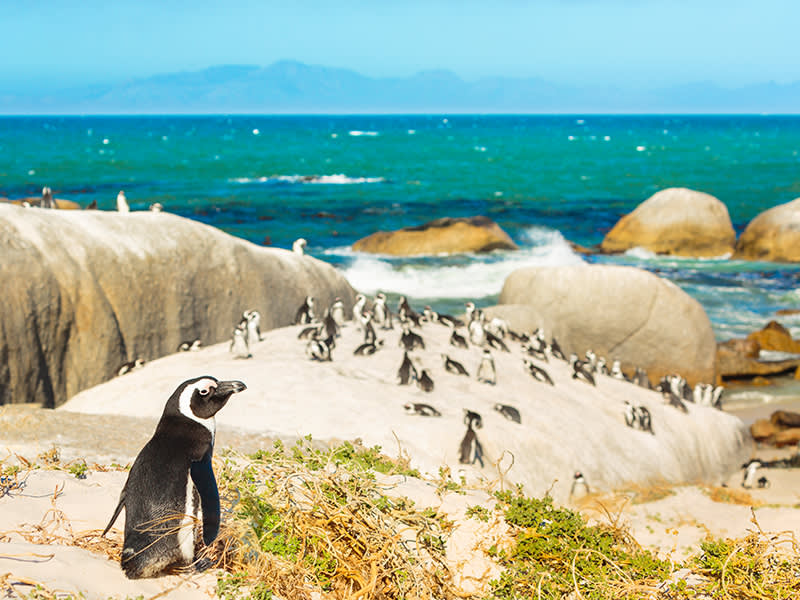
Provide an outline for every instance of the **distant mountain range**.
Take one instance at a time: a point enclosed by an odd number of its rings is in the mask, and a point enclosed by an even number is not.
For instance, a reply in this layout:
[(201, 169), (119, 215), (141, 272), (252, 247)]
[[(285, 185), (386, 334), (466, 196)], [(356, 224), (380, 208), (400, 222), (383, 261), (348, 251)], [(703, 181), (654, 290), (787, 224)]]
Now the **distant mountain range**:
[(98, 114), (309, 113), (718, 113), (800, 113), (800, 82), (783, 85), (769, 83), (729, 89), (705, 82), (641, 91), (632, 91), (617, 87), (562, 85), (535, 78), (490, 77), (469, 82), (446, 70), (423, 71), (406, 78), (372, 78), (347, 69), (313, 66), (294, 61), (280, 61), (266, 67), (239, 65), (217, 66), (198, 71), (164, 74), (118, 84), (43, 90), (39, 93), (22, 93), (0, 89), (0, 114)]

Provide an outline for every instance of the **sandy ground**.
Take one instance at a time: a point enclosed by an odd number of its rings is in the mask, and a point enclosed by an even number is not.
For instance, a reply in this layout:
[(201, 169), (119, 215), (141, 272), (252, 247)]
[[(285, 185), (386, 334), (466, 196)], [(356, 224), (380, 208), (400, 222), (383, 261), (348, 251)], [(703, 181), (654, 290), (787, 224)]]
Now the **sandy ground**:
[[(363, 438), (369, 446), (384, 423), (379, 417), (390, 418), (394, 426), (381, 440), (387, 455), (397, 454), (398, 444), (405, 452), (425, 454), (423, 465), (453, 464), (460, 436), (462, 408), (480, 409), (486, 426), (478, 434), (515, 441), (536, 434), (504, 419), (491, 409), (498, 395), (515, 400), (525, 421), (543, 427), (535, 418), (547, 403), (558, 403), (553, 411), (583, 410), (589, 420), (600, 420), (611, 436), (630, 436), (652, 446), (671, 424), (686, 430), (686, 419), (718, 419), (692, 406), (688, 416), (661, 405), (659, 397), (614, 381), (600, 381), (597, 390), (570, 378), (565, 366), (548, 365), (557, 385), (543, 388), (519, 367), (520, 356), (494, 353), (498, 366), (498, 385), (493, 387), (444, 373), (437, 353), (444, 350), (463, 361), (472, 373), (477, 365), (476, 354), (452, 352), (441, 337), (447, 334), (426, 328), (430, 349), (416, 354), (430, 370), (438, 388), (432, 394), (395, 385), (394, 375), (402, 355), (391, 336), (383, 353), (365, 359), (350, 355), (358, 340), (354, 329), (345, 335), (333, 363), (313, 364), (303, 356), (304, 344), (296, 340), (297, 327), (269, 333), (266, 340), (252, 347), (256, 360), (233, 360), (222, 345), (154, 361), (140, 370), (82, 393), (61, 409), (49, 411), (29, 406), (0, 406), (0, 450), (7, 466), (17, 460), (15, 453), (31, 459), (57, 446), (64, 464), (82, 458), (90, 464), (89, 476), (83, 481), (64, 471), (31, 471), (22, 485), (0, 496), (0, 589), (11, 582), (18, 593), (30, 591), (24, 581), (39, 581), (51, 589), (83, 593), (88, 598), (138, 596), (200, 599), (214, 594), (214, 573), (191, 574), (134, 582), (126, 580), (117, 563), (87, 549), (35, 542), (43, 532), (66, 539), (103, 529), (113, 510), (126, 475), (124, 471), (98, 471), (92, 464), (130, 463), (151, 434), (167, 396), (182, 379), (208, 373), (227, 379), (242, 379), (252, 387), (219, 413), (217, 448), (230, 447), (246, 452), (269, 445), (276, 436), (287, 440), (310, 432), (318, 440)], [(641, 502), (653, 495), (652, 481), (634, 485), (597, 485), (602, 479), (591, 470), (586, 477), (600, 492), (589, 496), (559, 499), (594, 519), (627, 525), (640, 544), (678, 560), (699, 548), (698, 542), (707, 535), (740, 537), (757, 526), (767, 531), (800, 533), (800, 470), (763, 469), (771, 484), (767, 489), (742, 490), (739, 464), (751, 456), (769, 459), (786, 456), (792, 451), (763, 449), (747, 445), (736, 448), (729, 467), (708, 478), (685, 479), (657, 486), (657, 500)], [(427, 483), (409, 479), (388, 492), (413, 498), (419, 506), (433, 506), (458, 520), (468, 504), (492, 505), (487, 492), (475, 491), (468, 498), (439, 499)], [(652, 408), (657, 436), (632, 431), (621, 424), (620, 397), (634, 397)], [(475, 519), (450, 541), (455, 551), (473, 553), (459, 563), (492, 576), (473, 541), (498, 534), (475, 530)], [(401, 405), (408, 400), (435, 404), (444, 414), (441, 421), (403, 414)], [(732, 492), (749, 492), (753, 505), (714, 501), (709, 492), (723, 484)], [(352, 426), (354, 409), (348, 395), (361, 403), (361, 427)], [(509, 483), (487, 473), (475, 480), (493, 486)], [(551, 438), (538, 451), (562, 451)], [(659, 450), (678, 453), (679, 438)], [(119, 541), (122, 517), (109, 535)], [(559, 476), (563, 489), (571, 471)], [(486, 440), (491, 453), (500, 443)], [(734, 417), (723, 414), (721, 423), (729, 424)], [(588, 450), (597, 454), (597, 446), (587, 442)], [(467, 398), (466, 407), (452, 398)], [(336, 434), (325, 437), (326, 426)], [(515, 469), (523, 461), (518, 453)]]

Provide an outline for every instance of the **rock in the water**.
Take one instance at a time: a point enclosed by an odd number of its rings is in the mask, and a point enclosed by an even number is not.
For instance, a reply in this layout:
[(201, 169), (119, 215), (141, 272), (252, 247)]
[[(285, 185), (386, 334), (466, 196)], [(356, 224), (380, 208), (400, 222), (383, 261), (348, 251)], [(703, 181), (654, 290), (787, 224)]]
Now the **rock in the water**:
[(800, 413), (789, 411), (779, 410), (773, 412), (770, 418), (771, 422), (781, 427), (796, 428), (800, 427)]
[(261, 314), (261, 330), (290, 324), (301, 301), (312, 294), (321, 306), (328, 306), (336, 296), (352, 306), (355, 292), (339, 272), (326, 263), (283, 250), (259, 247), (203, 224), (166, 213), (139, 212), (122, 215), (109, 211), (71, 211), (35, 210), (0, 204), (0, 289), (4, 290), (0, 311), (0, 403), (35, 402), (48, 406), (58, 405), (76, 393), (112, 377), (123, 363), (139, 358), (147, 361), (171, 353), (185, 339), (200, 339), (204, 345), (228, 340), (245, 309), (257, 309)]
[(631, 248), (640, 247), (659, 254), (704, 257), (722, 256), (733, 252), (736, 238), (727, 208), (720, 200), (708, 194), (684, 188), (669, 188), (658, 192), (642, 203), (631, 213), (621, 218), (603, 240), (601, 247), (604, 252), (623, 252)]
[[(524, 323), (518, 324), (504, 313), (499, 313), (509, 320), (512, 329), (527, 329), (533, 324), (543, 328), (547, 339), (554, 335), (565, 352), (583, 355), (588, 348), (610, 361), (620, 360), (624, 372), (631, 372), (637, 367), (645, 368), (652, 383), (665, 374), (679, 373), (693, 385), (699, 382), (714, 383), (716, 378), (716, 343), (709, 319), (700, 304), (672, 283), (644, 270), (631, 267), (599, 265), (533, 267), (518, 269), (507, 277), (499, 300), (501, 304), (526, 304), (531, 312)], [(508, 312), (520, 312), (518, 308)]]
[(738, 259), (756, 260), (780, 262), (800, 262), (800, 197), (790, 202), (776, 206), (763, 212), (754, 218), (747, 226), (737, 242), (734, 257)]
[(770, 420), (766, 419), (759, 419), (750, 426), (750, 433), (754, 440), (758, 442), (770, 442), (776, 434), (781, 431), (781, 427)]
[(776, 321), (770, 321), (762, 330), (748, 334), (747, 339), (756, 342), (762, 350), (792, 353), (800, 353), (800, 342), (793, 340), (791, 334), (786, 328)]
[(486, 252), (499, 249), (517, 249), (517, 245), (511, 239), (495, 222), (486, 217), (480, 216), (469, 218), (441, 218), (416, 227), (408, 227), (392, 232), (377, 232), (357, 241), (353, 245), (354, 251), (402, 256), (475, 252)]

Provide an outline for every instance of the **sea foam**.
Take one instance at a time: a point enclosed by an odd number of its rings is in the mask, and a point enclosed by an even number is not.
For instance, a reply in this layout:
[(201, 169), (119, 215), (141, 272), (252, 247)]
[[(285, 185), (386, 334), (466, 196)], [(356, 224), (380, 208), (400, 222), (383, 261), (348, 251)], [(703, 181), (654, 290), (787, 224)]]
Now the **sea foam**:
[(228, 181), (235, 183), (248, 184), (256, 183), (309, 184), (341, 185), (381, 183), (386, 180), (382, 177), (350, 177), (344, 174), (332, 174), (328, 175), (279, 175), (255, 177), (249, 177), (233, 178)]
[(379, 291), (402, 294), (415, 298), (482, 298), (499, 294), (506, 278), (511, 272), (522, 267), (580, 264), (584, 261), (571, 248), (560, 232), (534, 226), (523, 235), (521, 250), (515, 251), (498, 251), (487, 254), (472, 254), (464, 256), (437, 257), (433, 260), (401, 258), (353, 252), (344, 248), (330, 249), (325, 253), (348, 257), (347, 264), (342, 267), (343, 274), (354, 287), (364, 293), (373, 294)]

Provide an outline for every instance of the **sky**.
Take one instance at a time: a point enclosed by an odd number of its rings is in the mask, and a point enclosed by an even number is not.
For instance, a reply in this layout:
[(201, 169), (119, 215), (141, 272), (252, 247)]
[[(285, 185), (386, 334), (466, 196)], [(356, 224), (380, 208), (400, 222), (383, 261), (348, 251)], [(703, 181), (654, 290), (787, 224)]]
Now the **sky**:
[(222, 64), (266, 65), (287, 58), (317, 65), (349, 68), (373, 77), (408, 76), (422, 70), (447, 68), (468, 81), (487, 76), (535, 77), (566, 84), (609, 84), (638, 89), (702, 81), (729, 87), (772, 81), (780, 83), (800, 82), (800, 55), (796, 32), (800, 17), (800, 0), (483, 0), (334, 0), (229, 0), (225, 2), (204, 0), (28, 0), (0, 0), (0, 87), (23, 90), (49, 84), (54, 86), (120, 82), (161, 73), (201, 69)]

